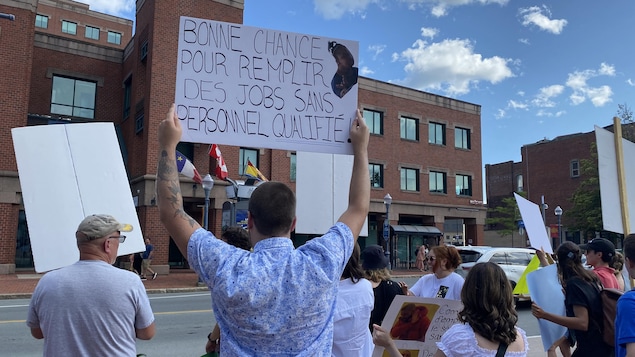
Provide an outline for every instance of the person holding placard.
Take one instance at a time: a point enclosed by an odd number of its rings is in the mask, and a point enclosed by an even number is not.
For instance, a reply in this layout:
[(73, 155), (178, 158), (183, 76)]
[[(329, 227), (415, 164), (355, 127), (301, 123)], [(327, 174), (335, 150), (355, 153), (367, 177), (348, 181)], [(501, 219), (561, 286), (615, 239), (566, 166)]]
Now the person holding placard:
[(582, 253), (580, 247), (571, 241), (565, 241), (556, 250), (558, 272), (565, 292), (566, 317), (544, 311), (537, 303), (532, 303), (532, 313), (535, 317), (547, 320), (570, 329), (577, 344), (577, 349), (573, 352), (572, 357), (597, 356), (613, 356), (613, 348), (605, 343), (602, 336), (603, 316), (602, 299), (600, 295), (601, 282), (596, 274), (585, 269), (582, 263)]
[(27, 324), (31, 329), (31, 334), (37, 339), (44, 339), (44, 356), (136, 356), (136, 339), (150, 340), (155, 334), (154, 317), (144, 285), (135, 273), (112, 266), (116, 259), (119, 246), (127, 238), (120, 233), (132, 231), (132, 226), (120, 223), (111, 215), (99, 214), (86, 217), (80, 224), (75, 234), (80, 254), (80, 260), (72, 265), (46, 273), (40, 280), (31, 299), (27, 320)]
[(270, 181), (257, 185), (249, 199), (247, 225), (254, 252), (248, 252), (225, 243), (203, 228), (191, 217), (184, 212), (175, 155), (176, 147), (182, 136), (181, 124), (172, 105), (159, 127), (159, 156), (157, 182), (157, 194), (160, 219), (182, 253), (187, 256), (190, 266), (210, 288), (213, 301), (214, 313), (221, 330), (221, 355), (238, 356), (277, 356), (282, 355), (329, 356), (332, 350), (333, 322), (337, 290), (340, 278), (367, 217), (370, 199), (370, 180), (368, 168), (368, 152), (369, 130), (358, 109), (349, 133), (354, 155), (350, 184), (348, 206), (335, 225), (323, 236), (314, 238), (295, 249), (290, 238), (296, 222), (295, 210), (296, 200), (293, 191), (283, 183)]

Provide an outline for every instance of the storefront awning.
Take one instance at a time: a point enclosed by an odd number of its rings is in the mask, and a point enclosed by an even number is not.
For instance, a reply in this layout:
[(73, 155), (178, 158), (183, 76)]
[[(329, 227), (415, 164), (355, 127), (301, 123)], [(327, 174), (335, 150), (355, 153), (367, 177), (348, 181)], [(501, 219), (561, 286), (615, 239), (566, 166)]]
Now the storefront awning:
[(396, 234), (403, 233), (418, 233), (424, 235), (443, 235), (443, 233), (437, 228), (433, 226), (427, 226), (405, 225), (392, 225), (393, 229)]

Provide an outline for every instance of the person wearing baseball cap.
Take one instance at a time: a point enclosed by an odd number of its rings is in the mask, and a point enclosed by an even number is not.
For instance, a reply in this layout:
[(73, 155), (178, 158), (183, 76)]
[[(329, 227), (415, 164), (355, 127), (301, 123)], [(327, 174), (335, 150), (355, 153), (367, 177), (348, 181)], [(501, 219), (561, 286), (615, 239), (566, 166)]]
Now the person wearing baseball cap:
[(615, 247), (613, 243), (607, 239), (601, 238), (595, 238), (585, 244), (581, 244), (579, 248), (586, 251), (587, 265), (593, 266), (593, 270), (599, 278), (602, 284), (606, 288), (611, 288), (620, 289), (614, 273), (614, 269), (610, 267), (610, 264), (614, 258), (615, 254)]
[(79, 261), (69, 266), (48, 272), (39, 281), (31, 299), (26, 323), (31, 329), (31, 335), (37, 339), (44, 339), (44, 356), (82, 356), (97, 355), (120, 356), (136, 356), (136, 338), (147, 340), (151, 339), (155, 333), (154, 317), (144, 285), (137, 275), (127, 270), (117, 268), (112, 265), (117, 258), (119, 246), (125, 242), (126, 236), (120, 233), (133, 231), (132, 225), (119, 223), (114, 217), (104, 214), (95, 214), (87, 217), (80, 223), (75, 234), (79, 251)]

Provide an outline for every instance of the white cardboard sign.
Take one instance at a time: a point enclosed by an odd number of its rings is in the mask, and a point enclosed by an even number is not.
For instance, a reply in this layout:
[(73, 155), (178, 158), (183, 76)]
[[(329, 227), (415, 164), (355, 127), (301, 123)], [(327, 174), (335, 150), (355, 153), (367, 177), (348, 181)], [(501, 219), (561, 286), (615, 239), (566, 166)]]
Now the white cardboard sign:
[[(335, 223), (348, 207), (348, 200), (353, 161), (353, 156), (302, 152), (296, 152), (296, 190), (297, 202), (296, 213), (297, 219), (296, 232), (303, 234), (324, 234)], [(359, 235), (368, 236), (367, 218)]]
[(44, 272), (72, 264), (79, 259), (75, 236), (76, 229), (85, 216), (92, 214), (110, 214), (123, 223), (129, 223), (134, 227), (132, 232), (125, 233), (127, 239), (119, 248), (118, 255), (124, 255), (144, 250), (145, 246), (113, 123), (91, 123), (87, 124), (66, 124), (13, 128), (12, 135), (36, 272)]
[(532, 202), (515, 193), (514, 194), (517, 204), (530, 241), (531, 247), (539, 250), (542, 249), (547, 253), (552, 254), (553, 250), (552, 245), (548, 236), (539, 206)]
[[(614, 133), (596, 126), (595, 131), (598, 155), (598, 168), (600, 184), (601, 201), (603, 224), (605, 230), (623, 234), (624, 232), (617, 171), (617, 159), (614, 140)], [(635, 164), (633, 164), (633, 158), (635, 158), (635, 143), (622, 138), (622, 145), (627, 196), (627, 205), (629, 213), (629, 225), (630, 231), (626, 235), (635, 232), (635, 188), (632, 186), (635, 181)]]
[(239, 24), (187, 17), (180, 17), (175, 94), (176, 111), (183, 128), (182, 142), (209, 143), (300, 151), (347, 154), (352, 154), (352, 146), (348, 141), (351, 121), (355, 118), (358, 96), (357, 75), (357, 68), (352, 65), (347, 67), (353, 75), (344, 80), (347, 90), (340, 98), (337, 86), (344, 77), (336, 74), (338, 67), (329, 47), (334, 42), (345, 46), (355, 59), (358, 53), (358, 42), (244, 26)]

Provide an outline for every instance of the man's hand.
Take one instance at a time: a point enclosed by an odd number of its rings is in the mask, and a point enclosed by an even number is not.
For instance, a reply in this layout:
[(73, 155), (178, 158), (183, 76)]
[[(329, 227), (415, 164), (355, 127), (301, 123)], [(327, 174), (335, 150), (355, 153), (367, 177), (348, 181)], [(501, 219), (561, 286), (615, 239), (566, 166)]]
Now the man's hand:
[(182, 134), (182, 129), (178, 118), (175, 112), (175, 104), (173, 103), (170, 108), (166, 116), (166, 119), (161, 122), (159, 128), (159, 142), (160, 148), (171, 149), (172, 147), (176, 148), (176, 145), (180, 142)]
[(359, 109), (357, 110), (356, 118), (352, 122), (350, 133), (351, 142), (353, 146), (355, 155), (356, 154), (361, 151), (366, 152), (367, 150), (370, 135), (369, 130), (363, 118)]

